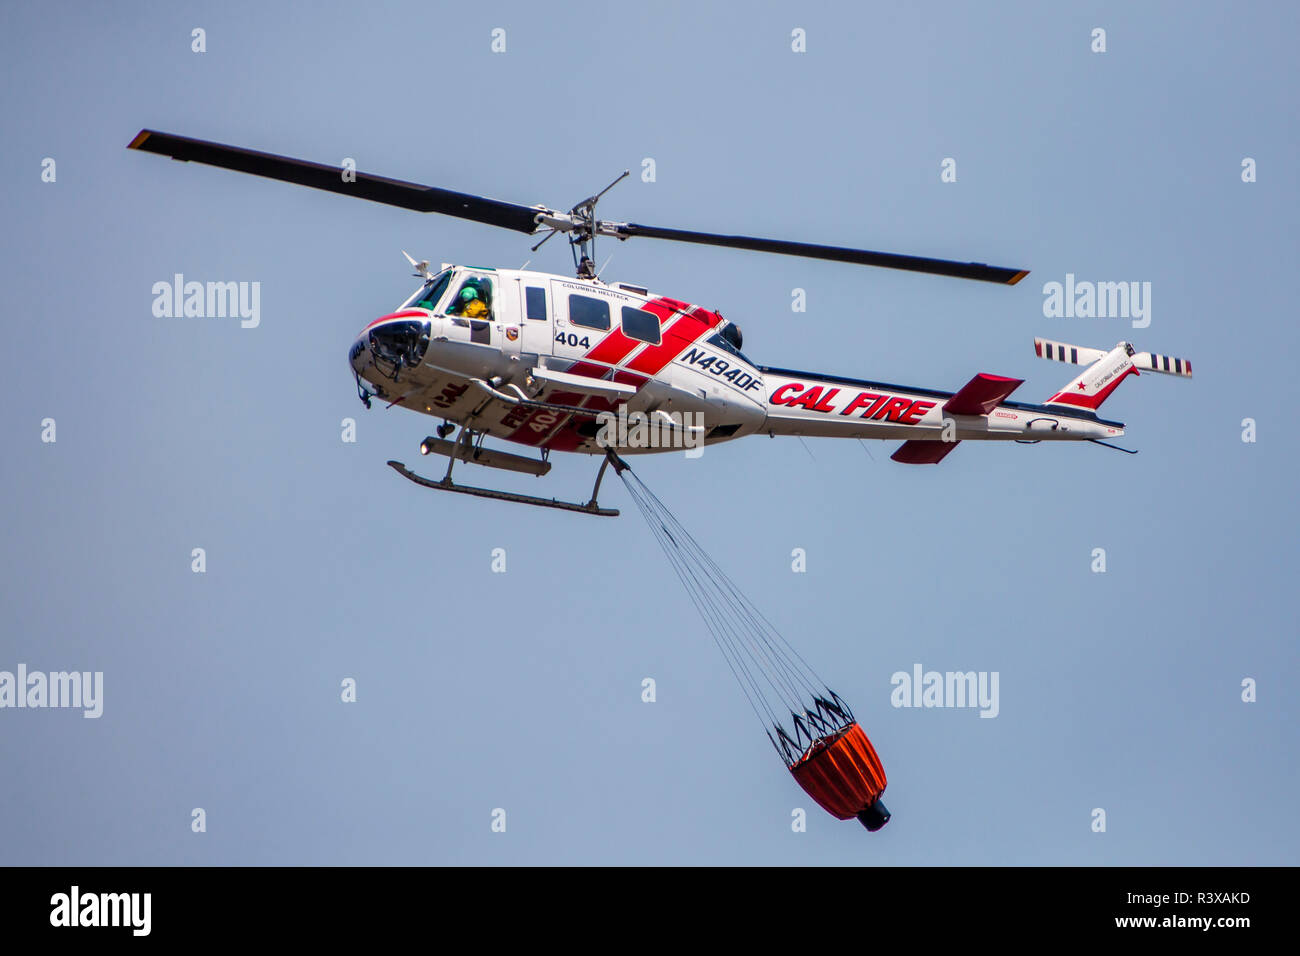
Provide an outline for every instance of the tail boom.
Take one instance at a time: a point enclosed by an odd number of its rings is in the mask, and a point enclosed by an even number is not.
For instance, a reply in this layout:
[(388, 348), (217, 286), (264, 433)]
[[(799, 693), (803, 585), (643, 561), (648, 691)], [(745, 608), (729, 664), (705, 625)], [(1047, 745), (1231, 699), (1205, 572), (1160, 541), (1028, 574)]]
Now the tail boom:
[(1185, 360), (1136, 350), (1124, 341), (1108, 352), (1035, 338), (1035, 351), (1040, 357), (1088, 367), (1041, 405), (1008, 401), (1008, 397), (1023, 381), (981, 372), (956, 393), (760, 366), (767, 397), (766, 417), (760, 429), (770, 435), (902, 439), (905, 443), (890, 457), (906, 464), (937, 464), (962, 440), (1069, 441), (1108, 441), (1124, 435), (1124, 424), (1101, 419), (1096, 412), (1124, 379), (1143, 370), (1191, 377), (1191, 364)]
[[(978, 375), (957, 392), (898, 385), (790, 370), (762, 367), (767, 401), (766, 419), (758, 431), (773, 435), (933, 441), (951, 445), (963, 440), (1067, 440), (1112, 439), (1123, 435), (1123, 423), (1103, 421), (1088, 410), (1008, 401), (1006, 397), (1022, 380), (984, 374)], [(933, 454), (918, 448), (914, 453), (925, 459)]]

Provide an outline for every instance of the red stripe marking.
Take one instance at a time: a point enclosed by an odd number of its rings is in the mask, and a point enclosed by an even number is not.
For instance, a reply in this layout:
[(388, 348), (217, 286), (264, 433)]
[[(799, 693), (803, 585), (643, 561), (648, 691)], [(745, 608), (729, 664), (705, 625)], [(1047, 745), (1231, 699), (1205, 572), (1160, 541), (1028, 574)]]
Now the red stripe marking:
[(1106, 399), (1129, 374), (1138, 375), (1136, 367), (1130, 366), (1126, 371), (1118, 376), (1101, 391), (1093, 395), (1082, 395), (1066, 392), (1059, 392), (1051, 398), (1048, 402), (1086, 408), (1092, 410), (1098, 409)]
[(703, 320), (712, 328), (721, 323), (722, 317), (718, 314), (698, 306), (696, 306), (687, 311)]
[(607, 366), (595, 364), (583, 361), (576, 361), (567, 368), (562, 370), (568, 373), (594, 379), (602, 379), (609, 370)]
[[(578, 430), (579, 424), (592, 420), (585, 417), (568, 416), (568, 420), (560, 430), (552, 434), (545, 444), (548, 449), (562, 452), (573, 451), (587, 439)], [(590, 396), (582, 402), (581, 407), (597, 412), (615, 411), (616, 407), (614, 402), (599, 396)]]
[[(534, 446), (539, 444), (561, 424), (568, 416), (560, 413), (558, 418), (548, 426), (534, 428), (534, 424), (540, 424), (539, 420), (546, 416), (558, 414), (546, 409), (536, 409), (508, 436), (506, 440)], [(574, 405), (578, 405), (583, 396), (577, 393), (558, 391), (546, 396), (545, 400), (552, 403)]]
[(649, 380), (647, 376), (642, 375), (638, 373), (622, 370), (617, 370), (612, 377), (613, 382), (630, 385), (639, 389)]
[(616, 365), (636, 348), (640, 342), (625, 335), (621, 329), (615, 329), (586, 354), (585, 359), (591, 362), (598, 362), (607, 365)]
[[(643, 308), (656, 316), (661, 324), (661, 345), (645, 347), (624, 369), (616, 365), (643, 343), (624, 335), (621, 329), (614, 329), (582, 357), (565, 370), (570, 373), (601, 380), (610, 370), (604, 363), (615, 367), (612, 380), (639, 388), (665, 367), (707, 331), (722, 322), (720, 315), (674, 299), (659, 297), (646, 303)], [(537, 429), (532, 427), (541, 416), (554, 413), (538, 409), (506, 439), (529, 445), (542, 445), (552, 450), (573, 451), (586, 439), (577, 431), (578, 425), (587, 419), (564, 414), (551, 428)], [(557, 404), (568, 404), (595, 411), (615, 411), (618, 403), (600, 396), (583, 396), (573, 393), (555, 392), (545, 400)], [(676, 313), (681, 313), (677, 321), (663, 327)]]
[(369, 323), (362, 331), (365, 332), (377, 325), (391, 320), (403, 318), (427, 318), (430, 313), (423, 310), (404, 310), (398, 312), (383, 316)]
[(653, 376), (663, 369), (711, 327), (693, 315), (685, 314), (663, 330), (661, 345), (648, 347), (626, 366), (630, 370)]

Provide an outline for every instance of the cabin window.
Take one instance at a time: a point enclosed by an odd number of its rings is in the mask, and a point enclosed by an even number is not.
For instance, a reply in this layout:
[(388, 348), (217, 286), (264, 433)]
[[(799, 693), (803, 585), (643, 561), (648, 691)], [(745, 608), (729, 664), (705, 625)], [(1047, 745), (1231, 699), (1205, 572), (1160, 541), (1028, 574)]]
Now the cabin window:
[(526, 317), (530, 320), (548, 320), (546, 290), (540, 287), (525, 287), (526, 303)]
[(569, 318), (571, 323), (579, 326), (599, 330), (608, 330), (610, 326), (610, 311), (608, 302), (590, 297), (571, 293), (569, 297)]
[(621, 321), (624, 334), (633, 339), (655, 345), (660, 344), (661, 340), (659, 320), (654, 314), (644, 310), (624, 305), (622, 309)]

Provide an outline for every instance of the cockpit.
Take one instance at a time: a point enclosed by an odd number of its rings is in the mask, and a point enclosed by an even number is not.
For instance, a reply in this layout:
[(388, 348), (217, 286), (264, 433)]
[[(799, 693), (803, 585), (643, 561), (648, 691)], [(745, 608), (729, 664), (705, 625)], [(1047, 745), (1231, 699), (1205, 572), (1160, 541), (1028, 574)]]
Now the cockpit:
[(417, 308), (435, 311), (439, 303), (450, 283), (452, 275), (451, 270), (446, 270), (430, 278), (402, 307), (404, 309)]
[(403, 304), (402, 309), (417, 308), (437, 312), (441, 306), (442, 314), (461, 319), (491, 319), (493, 310), (493, 282), (490, 276), (460, 273), (463, 278), (452, 297), (445, 296), (457, 271), (448, 269), (434, 276)]
[(462, 281), (459, 289), (446, 306), (446, 315), (466, 319), (492, 319), (493, 298), (492, 281), (488, 276), (471, 274)]

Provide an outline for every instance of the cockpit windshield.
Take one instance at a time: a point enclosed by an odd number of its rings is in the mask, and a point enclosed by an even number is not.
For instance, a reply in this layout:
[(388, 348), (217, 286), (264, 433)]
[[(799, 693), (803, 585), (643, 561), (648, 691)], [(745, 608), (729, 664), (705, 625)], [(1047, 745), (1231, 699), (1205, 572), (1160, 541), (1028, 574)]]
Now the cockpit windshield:
[(436, 275), (425, 283), (402, 307), (435, 310), (439, 302), (450, 283), (451, 271), (447, 270)]

